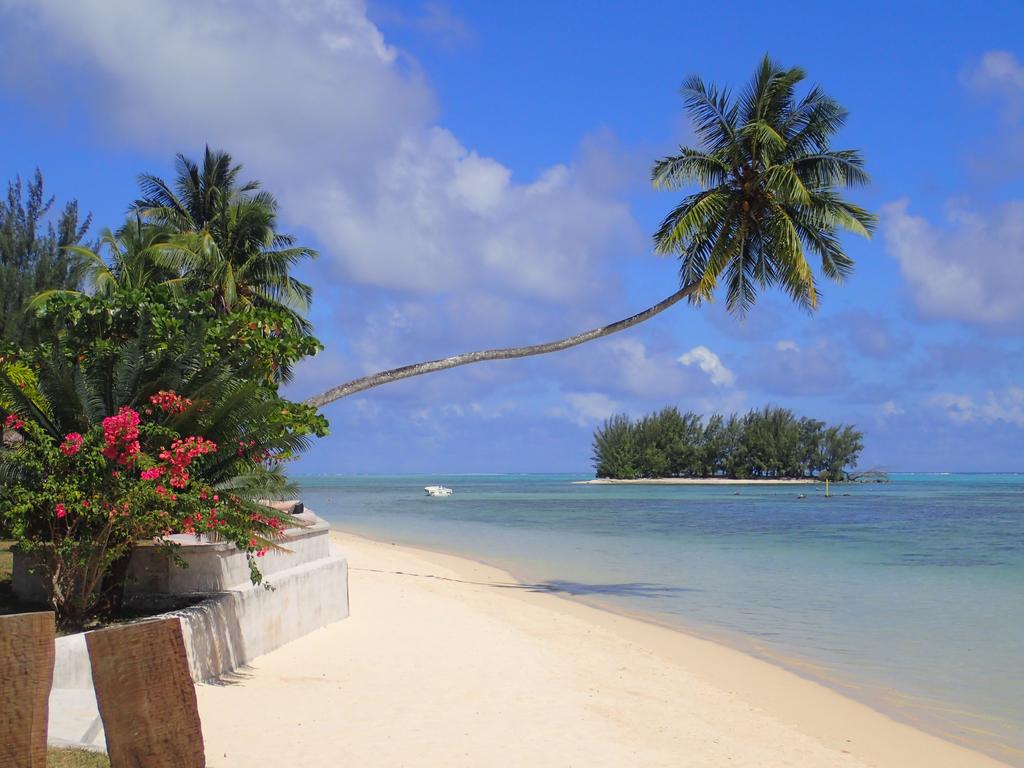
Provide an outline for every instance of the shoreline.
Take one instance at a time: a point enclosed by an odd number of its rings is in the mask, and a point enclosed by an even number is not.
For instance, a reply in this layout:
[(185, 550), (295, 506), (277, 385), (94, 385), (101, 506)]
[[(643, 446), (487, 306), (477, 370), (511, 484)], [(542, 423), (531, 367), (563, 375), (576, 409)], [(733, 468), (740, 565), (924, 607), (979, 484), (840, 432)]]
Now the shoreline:
[(764, 485), (811, 485), (822, 484), (822, 482), (812, 478), (773, 478), (751, 479), (717, 478), (658, 478), (626, 479), (596, 478), (591, 480), (579, 481), (573, 481), (573, 484), (604, 485)]
[[(930, 720), (920, 712), (887, 709), (883, 700), (866, 694), (858, 696), (863, 687), (855, 680), (837, 677), (812, 661), (760, 648), (755, 638), (736, 632), (714, 631), (680, 622), (663, 621), (637, 610), (630, 610), (595, 597), (572, 594), (551, 589), (545, 593), (571, 605), (606, 614), (708, 644), (761, 664), (820, 688), (844, 700), (864, 707), (879, 717), (910, 729), (917, 733), (990, 761), (993, 765), (1024, 768), (1024, 752), (1007, 747), (1001, 751), (991, 750), (991, 745), (971, 743), (944, 729), (939, 721)], [(411, 551), (461, 561), (492, 570), (522, 585), (530, 585), (534, 581), (512, 564), (501, 564), (456, 551), (375, 538), (370, 535), (353, 533), (332, 525), (332, 532), (342, 537), (384, 546), (401, 547)], [(733, 483), (749, 483), (786, 484), (787, 480), (731, 481), (720, 479)], [(798, 479), (797, 483), (816, 482)]]
[[(332, 536), (351, 563), (352, 616), (254, 661), (238, 684), (199, 686), (198, 691), (211, 766), (270, 759), (266, 746), (282, 744), (279, 764), (334, 765), (339, 758), (365, 766), (406, 765), (695, 765), (890, 766), (897, 768), (993, 768), (1006, 764), (903, 723), (820, 684), (729, 646), (573, 599), (515, 579), (509, 572), (463, 557), (366, 538), (334, 529)], [(294, 738), (297, 732), (314, 741), (306, 748)]]

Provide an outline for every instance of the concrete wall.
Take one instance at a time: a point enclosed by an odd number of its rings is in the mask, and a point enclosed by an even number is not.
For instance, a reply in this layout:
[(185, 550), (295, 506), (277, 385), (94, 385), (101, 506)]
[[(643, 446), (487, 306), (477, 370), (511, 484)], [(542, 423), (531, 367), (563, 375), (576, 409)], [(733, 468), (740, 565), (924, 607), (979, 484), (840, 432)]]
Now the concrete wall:
[[(210, 540), (204, 535), (175, 534), (167, 538), (178, 545), (177, 553), (187, 567), (179, 567), (168, 555), (166, 549), (151, 543), (140, 543), (135, 547), (129, 564), (125, 592), (127, 599), (165, 595), (188, 595), (218, 592), (250, 582), (250, 571), (246, 555), (227, 542)], [(329, 556), (328, 525), (311, 512), (307, 511), (292, 517), (300, 525), (284, 531), (286, 538), (282, 551), (272, 550), (257, 561), (265, 578), (300, 564)], [(42, 603), (47, 600), (40, 575), (29, 572), (34, 564), (33, 559), (15, 549), (12, 576), (12, 588), (18, 600), (28, 603)]]
[[(237, 669), (262, 654), (348, 615), (348, 567), (346, 559), (329, 543), (328, 527), (317, 519), (317, 529), (302, 529), (291, 552), (269, 553), (260, 563), (267, 562), (272, 590), (250, 584), (247, 565), (243, 582), (209, 595), (199, 604), (163, 615), (180, 618), (192, 677), (197, 682), (210, 680)], [(49, 743), (102, 749), (106, 746), (96, 705), (84, 633), (58, 638), (50, 711)], [(222, 544), (213, 544), (201, 550), (213, 561), (240, 555), (244, 564), (244, 553), (232, 552)], [(232, 565), (205, 563), (200, 566), (206, 578), (216, 573), (232, 579), (237, 572)]]
[[(179, 545), (177, 553), (187, 565), (184, 569), (176, 565), (163, 548), (150, 544), (141, 544), (133, 551), (128, 573), (126, 595), (153, 594), (185, 595), (220, 591), (250, 582), (250, 571), (245, 553), (238, 550), (230, 543), (181, 534), (168, 537)], [(270, 551), (257, 562), (264, 577), (269, 577), (302, 563), (311, 562), (329, 556), (328, 525), (309, 511), (294, 517), (306, 525), (285, 530), (287, 541), (282, 545), (286, 551)]]

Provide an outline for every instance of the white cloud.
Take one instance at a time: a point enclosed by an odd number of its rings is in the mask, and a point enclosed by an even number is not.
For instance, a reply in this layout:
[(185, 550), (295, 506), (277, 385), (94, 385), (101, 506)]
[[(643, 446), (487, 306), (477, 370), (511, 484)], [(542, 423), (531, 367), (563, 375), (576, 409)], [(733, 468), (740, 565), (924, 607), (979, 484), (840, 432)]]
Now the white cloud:
[(977, 64), (969, 69), (965, 74), (964, 80), (972, 88), (979, 91), (994, 91), (1009, 95), (1014, 94), (1024, 94), (1024, 66), (1011, 51), (990, 51), (985, 53)]
[[(882, 207), (882, 228), (888, 253), (897, 260), (920, 312), (927, 317), (958, 320), (990, 326), (1008, 326), (1024, 319), (1024, 232), (1024, 200), (1014, 200), (980, 211), (963, 200), (949, 201), (943, 223), (909, 214), (909, 201), (904, 198)], [(985, 137), (984, 145), (969, 152), (968, 164), (979, 180), (986, 185), (1019, 177), (1024, 159), (1024, 134), (1020, 121), (1024, 111), (1024, 65), (1012, 52), (989, 51), (963, 73), (961, 80), (974, 92), (992, 97), (1002, 115), (1002, 125), (995, 135)]]
[(944, 410), (949, 419), (958, 423), (966, 423), (974, 420), (976, 413), (976, 404), (971, 396), (947, 392), (934, 395), (928, 400), (928, 404)]
[(1001, 421), (1024, 428), (1024, 387), (1010, 386), (1001, 392), (989, 391), (986, 396), (986, 400), (980, 407), (980, 412), (983, 417), (991, 421)]
[(881, 404), (880, 411), (882, 416), (885, 417), (903, 415), (906, 411), (893, 400), (887, 400)]
[(769, 349), (763, 349), (745, 364), (744, 380), (748, 385), (770, 393), (785, 396), (835, 394), (843, 389), (848, 382), (849, 376), (843, 348), (829, 338), (820, 338), (802, 345), (791, 339), (780, 340)]
[(664, 356), (653, 354), (644, 343), (637, 338), (614, 338), (606, 343), (606, 348), (614, 358), (614, 362), (605, 375), (614, 372), (617, 385), (630, 394), (642, 396), (653, 396), (669, 394), (681, 387), (682, 383), (677, 376), (672, 376), (672, 361)]
[(623, 410), (622, 405), (605, 394), (596, 392), (577, 392), (565, 394), (565, 405), (549, 409), (548, 415), (569, 420), (582, 427), (590, 427)]
[(936, 394), (928, 400), (928, 404), (944, 410), (949, 419), (960, 424), (971, 422), (976, 420), (989, 423), (1002, 422), (1024, 428), (1024, 389), (1018, 386), (1010, 385), (1001, 390), (989, 390), (984, 393), (984, 399), (979, 402), (976, 398), (966, 394), (948, 392)]
[(515, 412), (518, 410), (518, 403), (508, 400), (495, 403), (490, 403), (474, 402), (470, 404), (470, 413), (479, 418), (487, 420), (493, 420), (498, 419)]
[(288, 224), (309, 227), (324, 245), (323, 267), (348, 280), (425, 295), (474, 291), (560, 304), (606, 301), (611, 281), (606, 278), (612, 255), (642, 242), (627, 204), (591, 182), (588, 156), (543, 170), (533, 180), (513, 181), (512, 170), (495, 159), (481, 156), (436, 122), (435, 95), (414, 61), (384, 39), (359, 0), (284, 0), (254, 4), (167, 0), (136, 3), (103, 0), (15, 2), (8, 6), (4, 41), (17, 46), (19, 64), (46, 56), (37, 65), (44, 74), (59, 56), (88, 81), (101, 130), (150, 149), (182, 148), (194, 155), (204, 142), (227, 148), (280, 197)]
[(885, 400), (880, 406), (876, 415), (875, 419), (878, 424), (883, 426), (887, 424), (892, 418), (904, 415), (906, 412), (904, 408), (893, 400)]
[(889, 254), (897, 260), (919, 310), (927, 317), (953, 319), (994, 326), (1005, 325), (1024, 319), (1024, 205), (1024, 201), (1012, 201), (986, 213), (975, 212), (960, 204), (949, 208), (946, 227), (936, 227), (925, 219), (908, 214), (909, 200), (903, 199), (884, 206), (882, 210), (882, 227)]
[(324, 242), (338, 244), (334, 264), (343, 276), (363, 283), (427, 294), (486, 290), (555, 302), (569, 302), (601, 295), (608, 281), (605, 257), (635, 238), (635, 225), (625, 203), (595, 194), (579, 181), (576, 168), (562, 164), (548, 169), (530, 184), (513, 184), (509, 168), (466, 149), (447, 129), (434, 127), (408, 136), (360, 184), (349, 184), (334, 178), (306, 186), (294, 215), (318, 232)]
[(686, 366), (695, 365), (708, 374), (711, 382), (717, 386), (732, 386), (735, 382), (735, 374), (726, 367), (715, 353), (705, 346), (701, 345), (693, 348), (678, 358), (678, 362)]
[(975, 93), (994, 103), (1001, 117), (1001, 124), (995, 133), (984, 137), (981, 145), (973, 148), (969, 153), (969, 166), (977, 177), (987, 182), (1012, 183), (1019, 179), (1024, 165), (1024, 64), (1012, 53), (1005, 51), (991, 51), (984, 54), (980, 60), (964, 72), (961, 80)]
[(666, 337), (643, 341), (634, 334), (615, 336), (583, 346), (551, 361), (556, 366), (566, 389), (586, 391), (604, 391), (623, 398), (659, 402), (678, 402), (683, 398), (709, 394), (716, 388), (708, 375), (697, 366), (690, 367), (680, 364), (678, 352), (674, 342)]

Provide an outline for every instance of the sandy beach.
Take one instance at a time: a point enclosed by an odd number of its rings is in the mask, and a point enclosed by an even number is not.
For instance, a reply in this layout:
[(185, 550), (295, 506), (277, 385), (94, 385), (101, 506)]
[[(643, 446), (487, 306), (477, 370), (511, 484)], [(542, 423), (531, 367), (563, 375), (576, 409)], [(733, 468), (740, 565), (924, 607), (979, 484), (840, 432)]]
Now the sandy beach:
[(350, 560), (352, 615), (262, 657), (221, 684), (197, 686), (209, 766), (708, 766), (882, 766), (896, 768), (984, 768), (1003, 764), (897, 722), (824, 687), (725, 646), (587, 606), (517, 583), (505, 572), (466, 559), (334, 533)]
[(581, 481), (574, 481), (574, 484), (607, 485), (614, 485), (618, 484), (633, 485), (795, 485), (817, 484), (821, 482), (811, 478), (755, 479), (709, 478), (660, 478), (638, 479), (622, 479), (596, 478), (591, 480)]

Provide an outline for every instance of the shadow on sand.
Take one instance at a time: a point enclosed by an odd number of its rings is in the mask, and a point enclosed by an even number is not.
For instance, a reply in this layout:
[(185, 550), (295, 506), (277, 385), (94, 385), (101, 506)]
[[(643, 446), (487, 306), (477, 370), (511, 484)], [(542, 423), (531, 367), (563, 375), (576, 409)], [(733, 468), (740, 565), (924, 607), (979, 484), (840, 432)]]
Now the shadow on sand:
[(593, 584), (559, 580), (551, 580), (537, 584), (523, 584), (514, 586), (539, 592), (544, 591), (549, 592), (562, 593), (575, 596), (599, 595), (648, 598), (665, 597), (685, 592), (696, 591), (689, 588), (642, 582), (598, 584)]
[(350, 567), (350, 570), (428, 579), (505, 589), (515, 589), (536, 592), (561, 593), (576, 596), (598, 595), (649, 598), (663, 597), (696, 590), (688, 588), (660, 584), (639, 582), (595, 584), (560, 580), (551, 580), (535, 583), (496, 582), (467, 580), (437, 575), (375, 569)]

